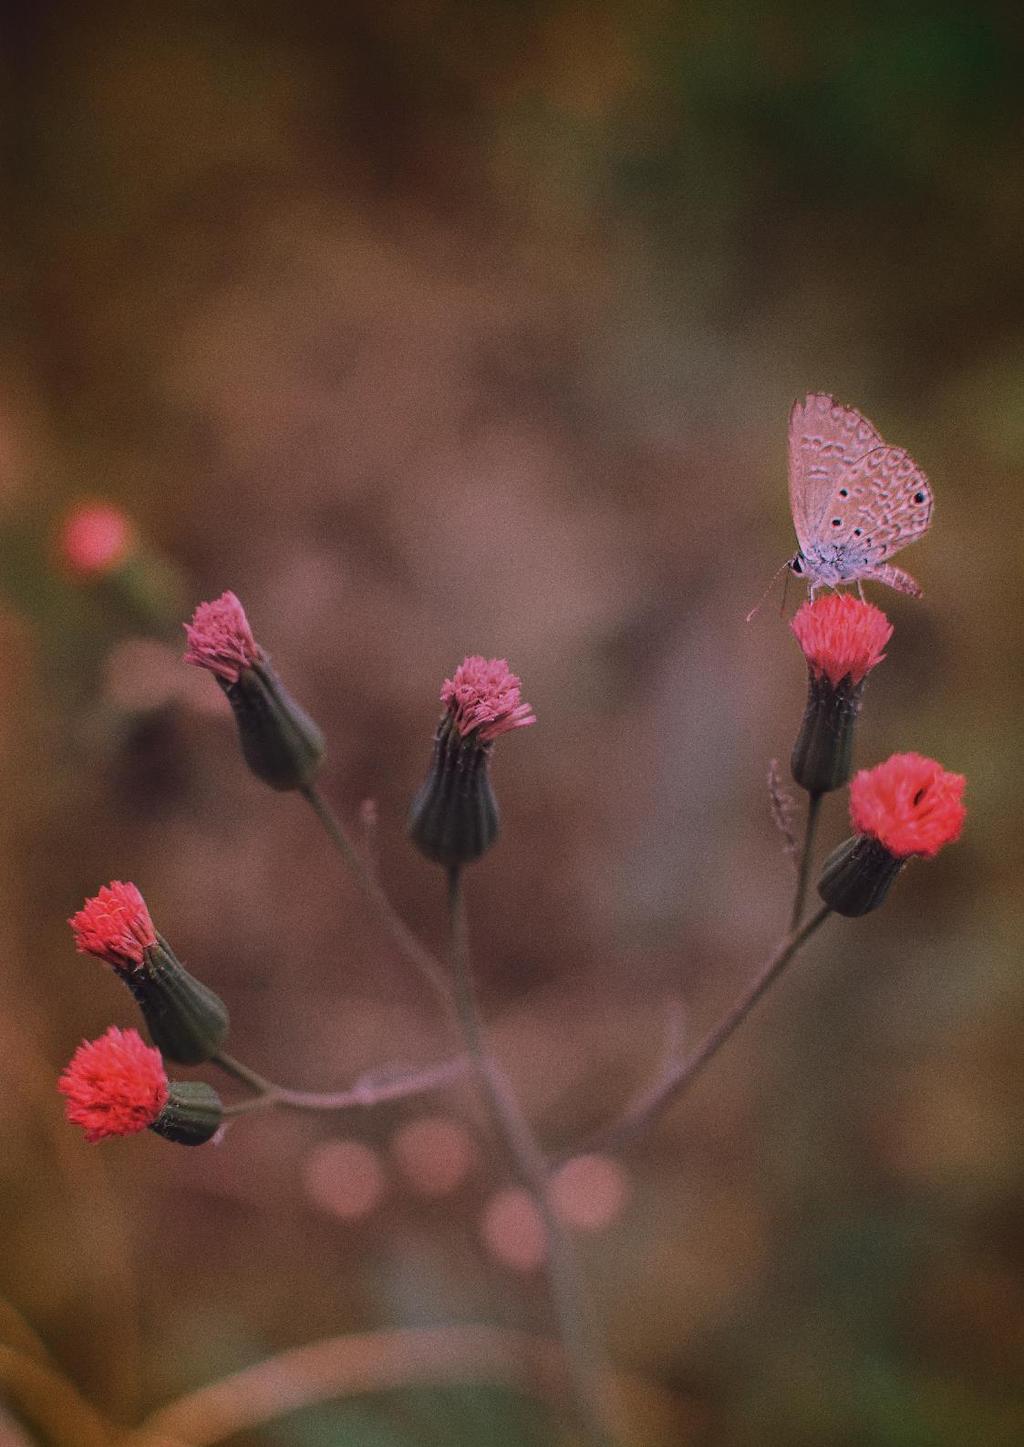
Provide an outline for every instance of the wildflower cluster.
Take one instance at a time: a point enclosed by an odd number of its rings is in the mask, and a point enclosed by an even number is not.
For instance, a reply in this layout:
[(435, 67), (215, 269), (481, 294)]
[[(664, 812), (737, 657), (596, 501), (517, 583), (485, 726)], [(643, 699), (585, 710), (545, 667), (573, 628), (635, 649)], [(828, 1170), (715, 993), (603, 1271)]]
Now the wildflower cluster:
[[(230, 1020), (224, 1001), (183, 966), (166, 939), (157, 930), (142, 894), (134, 883), (116, 880), (100, 888), (69, 920), (77, 950), (106, 962), (125, 985), (141, 1011), (152, 1045), (147, 1045), (135, 1030), (112, 1027), (101, 1038), (81, 1044), (60, 1079), (69, 1120), (83, 1128), (88, 1141), (150, 1129), (170, 1140), (193, 1145), (210, 1140), (221, 1126), (225, 1111), (214, 1089), (206, 1083), (168, 1080), (164, 1061), (188, 1065), (212, 1063), (271, 1097), (321, 1108), (333, 1098), (276, 1088), (223, 1053)], [(476, 859), (497, 837), (499, 816), (487, 769), (494, 741), (504, 733), (536, 722), (506, 661), (473, 655), (463, 661), (440, 690), (446, 708), (437, 730), (432, 770), (413, 807), (409, 829), (414, 841), (430, 857), (451, 866)], [(321, 731), (282, 687), (235, 594), (226, 592), (218, 599), (200, 604), (186, 630), (188, 645), (184, 661), (211, 672), (231, 704), (245, 761), (260, 780), (279, 790), (299, 790), (311, 797), (323, 750)], [(447, 1067), (434, 1075), (443, 1080), (451, 1071)]]
[[(274, 1105), (313, 1110), (345, 1110), (439, 1088), (470, 1068), (522, 1185), (513, 1194), (537, 1229), (530, 1262), (547, 1261), (552, 1295), (580, 1421), (593, 1424), (592, 1441), (607, 1440), (593, 1392), (596, 1376), (587, 1346), (588, 1316), (557, 1207), (557, 1161), (546, 1155), (500, 1063), (492, 1056), (474, 997), (462, 872), (496, 842), (500, 816), (489, 772), (496, 740), (537, 721), (507, 660), (471, 654), (443, 682), (430, 766), (408, 814), (412, 844), (447, 873), (449, 950), (443, 966), (395, 913), (381, 884), (371, 844), (357, 846), (318, 789), (325, 742), (315, 722), (287, 692), (233, 591), (197, 606), (188, 625), (185, 662), (210, 673), (230, 704), (244, 762), (262, 784), (299, 794), (311, 807), (391, 938), (434, 990), (464, 1053), (413, 1073), (375, 1072), (346, 1090), (324, 1094), (277, 1085), (225, 1052), (231, 1024), (225, 1002), (180, 962), (135, 883), (115, 879), (98, 890), (69, 920), (77, 950), (105, 963), (129, 991), (149, 1035), (112, 1025), (98, 1039), (81, 1042), (58, 1081), (69, 1119), (92, 1142), (150, 1131), (178, 1144), (201, 1145), (215, 1138), (232, 1115)], [(693, 1082), (817, 927), (830, 915), (859, 916), (879, 906), (910, 857), (931, 858), (960, 835), (964, 820), (964, 779), (918, 753), (902, 753), (854, 774), (855, 732), (869, 676), (885, 657), (894, 629), (882, 610), (852, 595), (813, 596), (816, 587), (867, 577), (915, 593), (914, 581), (886, 562), (862, 567), (859, 554), (822, 551), (804, 507), (807, 469), (820, 464), (819, 454), (873, 428), (820, 393), (794, 411), (795, 491), (791, 491), (801, 550), (792, 566), (809, 578), (811, 593), (790, 624), (807, 664), (806, 704), (791, 757), (792, 776), (808, 796), (807, 821), (790, 929), (725, 1017), (683, 1058), (662, 1061), (656, 1080), (589, 1144), (617, 1145), (638, 1132)], [(64, 562), (84, 576), (120, 571), (133, 540), (116, 517), (84, 515), (63, 536)], [(848, 784), (852, 836), (829, 855), (817, 883), (823, 906), (803, 919), (817, 815), (823, 798)], [(220, 1070), (250, 1094), (238, 1104), (224, 1103), (208, 1081), (170, 1079), (168, 1064)], [(930, 489), (915, 469), (912, 496), (918, 533), (930, 520)], [(364, 833), (372, 832), (375, 809), (363, 807)], [(853, 460), (844, 498), (859, 477)]]

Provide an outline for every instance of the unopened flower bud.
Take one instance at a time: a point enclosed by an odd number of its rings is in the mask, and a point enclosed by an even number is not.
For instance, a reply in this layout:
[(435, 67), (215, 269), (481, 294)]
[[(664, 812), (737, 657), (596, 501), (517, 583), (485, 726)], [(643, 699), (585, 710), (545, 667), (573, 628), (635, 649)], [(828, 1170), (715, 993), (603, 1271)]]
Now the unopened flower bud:
[(844, 916), (857, 917), (879, 907), (907, 860), (913, 856), (930, 857), (959, 836), (966, 812), (961, 801), (966, 782), (963, 776), (946, 772), (939, 764), (916, 753), (896, 755), (873, 769), (859, 771), (850, 786), (850, 815), (856, 835), (839, 846), (826, 862), (818, 886), (819, 895), (831, 909)]
[(184, 661), (212, 671), (232, 707), (246, 764), (258, 778), (279, 791), (301, 789), (311, 784), (319, 769), (325, 749), (324, 738), (315, 723), (284, 689), (266, 654), (256, 641), (240, 602), (232, 592), (225, 592), (219, 599), (198, 605), (190, 624), (185, 625), (189, 645)]
[(847, 782), (851, 774), (854, 729), (868, 672), (884, 657), (883, 649), (894, 631), (884, 612), (847, 594), (836, 594), (803, 603), (790, 624), (808, 663), (808, 692), (806, 708), (790, 762), (795, 781), (814, 796), (837, 789)]
[(69, 920), (79, 952), (90, 954), (107, 962), (128, 987), (142, 1010), (152, 1041), (168, 1059), (185, 1064), (201, 1063), (217, 1053), (228, 1031), (229, 1017), (222, 999), (183, 968), (165, 939), (157, 933), (142, 895), (134, 884), (114, 881), (96, 894)]
[(409, 834), (424, 855), (450, 868), (463, 865), (480, 857), (495, 841), (499, 832), (499, 814), (488, 772), (493, 741), (503, 733), (537, 722), (528, 704), (520, 701), (520, 679), (509, 671), (507, 660), (468, 656), (441, 689), (441, 701), (448, 706), (436, 731), (431, 769), (411, 808)]

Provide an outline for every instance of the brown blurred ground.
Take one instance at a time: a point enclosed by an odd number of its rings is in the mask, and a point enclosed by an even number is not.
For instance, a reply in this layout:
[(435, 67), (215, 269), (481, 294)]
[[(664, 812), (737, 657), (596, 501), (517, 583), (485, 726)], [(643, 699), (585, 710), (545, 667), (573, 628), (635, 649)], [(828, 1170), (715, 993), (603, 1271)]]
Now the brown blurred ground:
[[(384, 875), (412, 925), (441, 944), (440, 880), (402, 841), (403, 814), (427, 760), (439, 681), (469, 650), (509, 655), (541, 722), (497, 751), (504, 841), (473, 873), (471, 911), (484, 995), (500, 1048), (546, 1141), (562, 1147), (607, 1116), (653, 1065), (669, 998), (681, 997), (692, 1034), (724, 1007), (784, 925), (790, 878), (768, 815), (767, 759), (787, 756), (802, 703), (803, 663), (772, 603), (747, 627), (742, 618), (792, 544), (785, 496), (784, 417), (794, 394), (832, 389), (920, 458), (939, 499), (933, 533), (907, 557), (926, 600), (883, 599), (897, 633), (867, 696), (859, 760), (914, 747), (969, 775), (969, 825), (959, 846), (909, 872), (883, 913), (831, 927), (658, 1134), (628, 1157), (632, 1196), (617, 1224), (582, 1248), (615, 1359), (676, 1396), (676, 1439), (706, 1447), (1007, 1447), (1024, 1439), (1021, 1175), (1021, 485), (1024, 403), (1020, 45), (1000, 6), (812, 7), (488, 4), (108, 4), (5, 9), (0, 424), (2, 870), (0, 1284), (88, 1397), (121, 1419), (286, 1346), (379, 1325), (477, 1319), (547, 1329), (542, 1280), (487, 1256), (479, 1222), (509, 1172), (489, 1146), (443, 1202), (410, 1190), (389, 1142), (436, 1101), (339, 1122), (273, 1116), (241, 1122), (219, 1148), (179, 1152), (153, 1137), (88, 1149), (62, 1121), (53, 1079), (80, 1037), (134, 1017), (115, 981), (73, 952), (64, 918), (104, 881), (134, 878), (186, 961), (231, 1001), (235, 1053), (290, 1084), (339, 1088), (372, 1064), (436, 1058), (445, 1040), (431, 1003), (380, 937), (298, 802), (263, 791), (243, 770), (212, 680), (154, 711), (126, 699), (124, 643), (142, 632), (174, 641), (182, 610), (233, 587), (288, 683), (329, 734), (328, 792), (350, 818), (366, 796), (379, 800)], [(320, 1408), (232, 1440), (234, 1447), (549, 1443), (551, 1424), (507, 1395), (451, 1389)], [(125, 507), (164, 566), (145, 625), (112, 591), (75, 586), (53, 566), (51, 538), (64, 509), (84, 495)], [(310, 1155), (336, 1136), (371, 1146), (382, 1174), (379, 1203), (357, 1220), (326, 1209), (309, 1188)], [(842, 803), (833, 802), (825, 838), (842, 837)]]

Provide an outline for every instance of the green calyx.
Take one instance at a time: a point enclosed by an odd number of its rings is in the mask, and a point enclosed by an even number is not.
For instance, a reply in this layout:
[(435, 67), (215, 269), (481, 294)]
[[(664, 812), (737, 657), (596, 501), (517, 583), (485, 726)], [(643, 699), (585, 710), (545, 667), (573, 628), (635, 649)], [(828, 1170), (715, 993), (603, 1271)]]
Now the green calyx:
[(219, 680), (233, 711), (245, 760), (252, 772), (271, 787), (280, 791), (301, 789), (311, 784), (319, 769), (325, 750), (325, 741), (318, 727), (285, 690), (267, 660), (263, 660), (241, 670), (236, 681), (230, 684)]

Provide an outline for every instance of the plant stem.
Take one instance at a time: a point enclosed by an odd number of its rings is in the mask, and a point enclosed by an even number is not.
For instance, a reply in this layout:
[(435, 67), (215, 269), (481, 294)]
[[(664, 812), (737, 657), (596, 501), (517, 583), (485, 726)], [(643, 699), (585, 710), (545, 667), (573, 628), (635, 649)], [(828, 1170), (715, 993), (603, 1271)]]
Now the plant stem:
[(415, 936), (394, 909), (371, 867), (352, 841), (336, 814), (315, 785), (311, 784), (301, 790), (368, 901), (400, 950), (415, 967), (451, 1014), (453, 1005), (451, 990), (440, 965), (431, 953)]
[(821, 793), (810, 793), (803, 845), (799, 865), (797, 882), (790, 922), (790, 932), (796, 930), (802, 917), (805, 903), (817, 823), (822, 797)]
[(437, 1065), (375, 1081), (364, 1078), (346, 1091), (327, 1093), (296, 1090), (281, 1086), (264, 1078), (229, 1055), (221, 1053), (213, 1058), (213, 1063), (254, 1090), (255, 1095), (251, 1099), (225, 1107), (224, 1116), (242, 1115), (256, 1109), (280, 1106), (304, 1110), (343, 1110), (358, 1107), (369, 1108), (391, 1100), (401, 1099), (435, 1089), (451, 1083), (469, 1068), (470, 1061), (466, 1056), (448, 1060)]
[(530, 1193), (544, 1229), (547, 1250), (546, 1267), (555, 1312), (580, 1418), (594, 1447), (612, 1447), (602, 1419), (600, 1387), (601, 1363), (589, 1329), (586, 1301), (574, 1247), (551, 1202), (549, 1166), (511, 1084), (490, 1051), (476, 1002), (471, 975), (465, 905), (459, 866), (449, 870), (449, 917), (456, 1006), (467, 1049), (491, 1114), (522, 1181)]
[(746, 1018), (803, 945), (831, 913), (829, 906), (823, 906), (800, 927), (790, 932), (778, 946), (744, 993), (720, 1023), (714, 1027), (688, 1059), (664, 1071), (658, 1080), (635, 1099), (616, 1123), (598, 1133), (586, 1143), (586, 1149), (613, 1149), (631, 1142), (692, 1084)]

